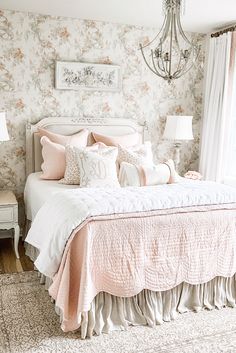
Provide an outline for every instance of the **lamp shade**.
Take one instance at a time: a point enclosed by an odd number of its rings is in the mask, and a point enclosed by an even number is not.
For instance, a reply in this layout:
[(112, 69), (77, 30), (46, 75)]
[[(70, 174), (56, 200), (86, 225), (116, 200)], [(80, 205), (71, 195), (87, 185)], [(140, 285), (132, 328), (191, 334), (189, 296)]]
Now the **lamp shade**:
[(192, 121), (193, 117), (191, 116), (167, 116), (165, 128), (163, 136), (164, 139), (171, 140), (192, 140), (194, 139), (193, 135), (192, 126)]
[(7, 141), (9, 140), (9, 136), (6, 123), (6, 113), (4, 112), (0, 112), (0, 141)]

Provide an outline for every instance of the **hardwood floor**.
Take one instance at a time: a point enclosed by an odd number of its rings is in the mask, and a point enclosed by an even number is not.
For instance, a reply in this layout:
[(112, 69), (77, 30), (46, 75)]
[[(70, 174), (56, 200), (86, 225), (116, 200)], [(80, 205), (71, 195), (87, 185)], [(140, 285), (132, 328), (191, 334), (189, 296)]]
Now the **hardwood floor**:
[(0, 239), (0, 274), (7, 273), (11, 273), (27, 271), (33, 270), (34, 268), (33, 264), (29, 258), (25, 255), (25, 251), (23, 243), (21, 239), (20, 238), (19, 245), (19, 249), (20, 259), (16, 259), (13, 246), (13, 239), (9, 238), (6, 239)]

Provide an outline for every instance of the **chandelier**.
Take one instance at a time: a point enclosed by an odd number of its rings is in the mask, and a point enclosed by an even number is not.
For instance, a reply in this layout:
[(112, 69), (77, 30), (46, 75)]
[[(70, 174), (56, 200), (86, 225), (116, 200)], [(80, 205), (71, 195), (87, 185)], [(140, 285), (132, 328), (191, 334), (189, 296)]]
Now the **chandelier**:
[(183, 5), (183, 0), (163, 0), (163, 8), (165, 16), (164, 22), (160, 31), (152, 41), (145, 45), (140, 44), (141, 53), (146, 64), (151, 71), (158, 76), (168, 81), (169, 83), (173, 80), (179, 78), (188, 72), (194, 65), (199, 55), (200, 50), (200, 46), (195, 44), (188, 39), (183, 30), (180, 19), (181, 12)]

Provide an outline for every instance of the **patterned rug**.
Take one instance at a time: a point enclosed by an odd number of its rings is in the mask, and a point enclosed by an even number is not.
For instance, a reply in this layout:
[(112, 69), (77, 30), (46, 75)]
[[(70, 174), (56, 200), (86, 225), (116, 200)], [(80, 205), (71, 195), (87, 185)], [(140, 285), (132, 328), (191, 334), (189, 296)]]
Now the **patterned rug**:
[(43, 286), (39, 284), (36, 271), (17, 274), (0, 275), (0, 353), (98, 353), (201, 353), (236, 352), (236, 309), (225, 308), (221, 310), (203, 311), (197, 314), (189, 313), (179, 315), (175, 321), (151, 328), (147, 327), (131, 327), (128, 331), (117, 332), (95, 336), (91, 339), (79, 340), (79, 333), (65, 334), (60, 330), (59, 319), (54, 310), (54, 306)]

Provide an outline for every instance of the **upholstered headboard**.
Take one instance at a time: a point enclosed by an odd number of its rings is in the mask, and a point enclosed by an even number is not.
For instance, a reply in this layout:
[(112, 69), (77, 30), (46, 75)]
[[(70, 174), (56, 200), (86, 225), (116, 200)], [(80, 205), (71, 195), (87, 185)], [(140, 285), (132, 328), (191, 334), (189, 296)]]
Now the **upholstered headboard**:
[[(26, 128), (26, 173), (27, 177), (31, 173), (36, 172), (41, 170), (42, 158), (42, 154), (39, 135), (37, 134), (38, 127), (44, 128), (56, 133), (66, 135), (71, 135), (84, 128), (86, 128), (91, 131), (97, 132), (106, 135), (119, 135), (128, 134), (134, 132), (138, 132), (140, 135), (140, 142), (145, 140), (145, 125), (141, 125), (131, 119), (115, 118), (87, 118), (53, 117), (49, 117), (41, 120), (35, 124), (27, 123)], [(88, 145), (93, 143), (91, 135), (88, 140)]]

